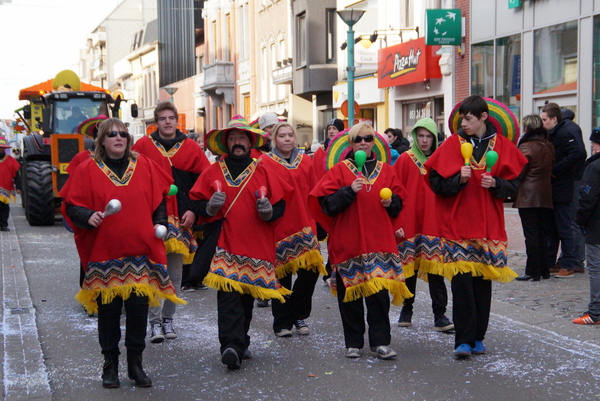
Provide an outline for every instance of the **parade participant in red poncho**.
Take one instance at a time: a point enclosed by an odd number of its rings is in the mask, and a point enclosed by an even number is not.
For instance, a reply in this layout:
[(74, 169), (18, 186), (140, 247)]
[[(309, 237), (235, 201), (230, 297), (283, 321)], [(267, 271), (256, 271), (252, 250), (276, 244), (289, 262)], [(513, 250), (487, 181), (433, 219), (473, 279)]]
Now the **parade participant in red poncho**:
[(214, 248), (205, 250), (213, 255), (203, 284), (218, 290), (218, 324), (221, 360), (229, 369), (240, 369), (242, 359), (251, 359), (248, 332), (252, 316), (254, 298), (265, 299), (275, 298), (282, 301), (291, 292), (279, 284), (275, 270), (275, 222), (282, 216), (293, 189), (265, 167), (264, 162), (250, 158), (250, 149), (264, 144), (264, 138), (240, 116), (235, 116), (226, 129), (210, 131), (206, 136), (206, 146), (215, 154), (227, 157), (212, 165), (202, 174), (190, 193), (194, 209), (208, 225), (205, 232), (216, 232)]
[[(160, 298), (169, 299), (173, 302), (185, 303), (176, 296), (165, 266), (167, 260), (162, 240), (155, 237), (155, 230), (158, 224), (166, 224), (166, 208), (164, 200), (172, 180), (160, 167), (145, 157), (131, 152), (132, 137), (128, 133), (124, 124), (117, 119), (109, 119), (100, 125), (94, 158), (83, 161), (67, 181), (60, 194), (63, 198), (63, 211), (75, 233), (75, 240), (80, 258), (85, 268), (85, 277), (82, 288), (76, 297), (89, 313), (98, 312), (98, 337), (105, 359), (102, 378), (104, 387), (110, 388), (119, 387), (118, 364), (121, 310), (125, 306), (126, 316), (125, 345), (127, 349), (128, 375), (140, 387), (147, 387), (153, 384), (142, 369), (142, 355), (144, 348), (149, 305), (158, 305)], [(120, 201), (121, 209), (117, 214), (107, 215), (103, 212), (109, 201), (115, 199)]]
[[(265, 138), (265, 143), (259, 147), (251, 149), (251, 157), (258, 159), (263, 155), (271, 151), (271, 145), (273, 137), (272, 133), (274, 126), (280, 122), (277, 116), (274, 112), (267, 112), (261, 116), (258, 120), (256, 124), (250, 124), (254, 127), (258, 127), (262, 131), (261, 135)], [(268, 305), (262, 305), (267, 307)]]
[[(413, 140), (411, 149), (403, 153), (394, 165), (398, 178), (406, 189), (408, 194), (403, 204), (403, 209), (401, 217), (402, 225), (396, 234), (398, 238), (398, 250), (401, 257), (403, 271), (408, 289), (415, 295), (417, 276), (428, 282), (434, 316), (434, 330), (444, 332), (453, 330), (454, 326), (445, 315), (448, 299), (446, 286), (443, 277), (436, 268), (443, 262), (443, 244), (438, 234), (435, 204), (435, 196), (425, 179), (426, 171), (424, 164), (431, 155), (437, 148), (437, 124), (430, 118), (423, 118), (416, 122), (411, 133)], [(412, 325), (413, 305), (416, 297), (412, 297), (405, 300), (399, 319), (398, 325), (402, 327), (408, 327)]]
[[(365, 328), (363, 298), (367, 306), (367, 315), (370, 349), (378, 358), (393, 359), (397, 354), (389, 346), (391, 340), (389, 316), (390, 299), (388, 293), (392, 294), (394, 304), (398, 305), (411, 295), (405, 285), (393, 230), (400, 225), (396, 220), (402, 207), (402, 198), (407, 195), (391, 166), (375, 158), (373, 148), (375, 138), (381, 143), (385, 155), (389, 156), (387, 142), (376, 134), (372, 127), (362, 123), (356, 125), (340, 138), (346, 139), (351, 151), (340, 161), (332, 167), (310, 193), (309, 206), (311, 213), (329, 234), (328, 250), (333, 272), (332, 281), (332, 292), (337, 295), (344, 331), (347, 358), (360, 358)], [(357, 170), (355, 155), (358, 150), (366, 152), (367, 160), (361, 171)], [(387, 187), (394, 193), (390, 199), (384, 200), (380, 199), (380, 190)], [(331, 144), (330, 151), (335, 148)]]
[[(310, 158), (296, 147), (296, 137), (293, 127), (288, 123), (278, 123), (273, 129), (273, 150), (261, 157), (266, 168), (275, 173), (294, 188), (293, 194), (286, 206), (286, 212), (279, 222), (276, 229), (277, 242), (276, 274), (282, 286), (292, 291), (291, 296), (283, 303), (274, 298), (272, 309), (274, 319), (273, 328), (276, 335), (280, 337), (292, 337), (291, 327), (295, 326), (299, 335), (307, 335), (311, 332), (305, 321), (310, 315), (312, 307), (312, 296), (320, 272), (325, 273), (319, 245), (316, 236), (316, 221), (309, 215), (307, 201), (309, 192), (314, 187), (314, 177)], [(297, 273), (297, 277), (292, 288), (292, 276)]]
[[(190, 201), (188, 193), (196, 181), (200, 173), (207, 168), (210, 164), (200, 147), (177, 128), (178, 112), (171, 102), (165, 101), (158, 104), (154, 112), (154, 118), (158, 129), (149, 136), (143, 137), (135, 143), (133, 150), (150, 158), (163, 168), (174, 180), (177, 191), (176, 196), (168, 196), (167, 200), (168, 220), (168, 233), (165, 239), (165, 245), (168, 259), (167, 263), (169, 275), (176, 289), (178, 297), (181, 293), (181, 284), (183, 265), (191, 263), (198, 245), (191, 228), (198, 217), (190, 209)], [(175, 304), (167, 300), (162, 307), (151, 308), (149, 312), (152, 333), (150, 339), (151, 343), (160, 343), (166, 339), (176, 339), (177, 335), (173, 327), (173, 319), (176, 309)]]
[[(454, 355), (458, 358), (464, 358), (474, 354), (482, 354), (487, 351), (483, 343), (488, 324), (491, 304), (492, 287), (491, 280), (508, 283), (518, 275), (507, 266), (507, 237), (504, 225), (504, 198), (515, 194), (518, 190), (519, 176), (527, 160), (510, 140), (497, 133), (494, 125), (488, 121), (489, 109), (485, 99), (475, 95), (464, 99), (458, 110), (462, 119), (461, 129), (450, 137), (425, 163), (429, 182), (436, 195), (436, 212), (439, 217), (439, 233), (445, 244), (444, 262), (437, 271), (452, 281), (453, 303), (453, 318), (456, 330)], [(487, 152), (494, 150), (499, 156), (498, 161), (492, 169), (490, 175), (486, 173)], [(462, 143), (473, 144), (473, 153), (466, 166), (461, 150)]]
[(13, 194), (14, 188), (14, 179), (20, 168), (19, 162), (11, 156), (5, 153), (5, 149), (10, 149), (10, 145), (6, 141), (5, 137), (0, 136), (0, 231), (9, 231), (8, 224), (8, 219), (10, 212), (10, 208), (9, 203), (11, 199), (15, 199)]

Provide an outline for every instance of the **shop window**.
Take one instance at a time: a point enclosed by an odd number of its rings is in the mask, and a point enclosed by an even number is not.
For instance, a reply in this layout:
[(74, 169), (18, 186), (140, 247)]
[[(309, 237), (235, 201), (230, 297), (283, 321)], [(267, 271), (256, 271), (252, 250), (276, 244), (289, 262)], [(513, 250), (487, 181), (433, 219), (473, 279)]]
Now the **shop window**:
[(495, 98), (499, 101), (510, 107), (518, 120), (520, 116), (521, 82), (521, 34), (498, 39), (496, 41), (496, 89)]
[(494, 53), (493, 49), (494, 45), (493, 41), (484, 42), (472, 45), (471, 54), (471, 94), (489, 97), (493, 97), (494, 77)]
[(578, 77), (577, 70), (578, 61), (577, 57), (578, 41), (577, 37), (578, 35), (577, 20), (541, 29), (534, 32), (534, 94), (543, 94), (577, 90)]
[(336, 56), (337, 52), (336, 45), (336, 25), (337, 15), (335, 9), (326, 9), (326, 63), (330, 64), (336, 62)]
[(296, 52), (297, 66), (305, 66), (307, 62), (307, 44), (306, 17), (306, 13), (302, 13), (296, 17), (296, 28), (297, 32), (296, 39)]

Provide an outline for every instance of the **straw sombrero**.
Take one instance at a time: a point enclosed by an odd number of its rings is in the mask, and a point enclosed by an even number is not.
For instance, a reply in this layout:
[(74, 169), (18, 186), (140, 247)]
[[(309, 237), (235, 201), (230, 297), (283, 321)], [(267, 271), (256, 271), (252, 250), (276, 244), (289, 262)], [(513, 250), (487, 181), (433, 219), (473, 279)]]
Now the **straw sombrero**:
[[(351, 150), (351, 146), (347, 135), (350, 128), (347, 128), (341, 132), (335, 137), (332, 139), (328, 148), (326, 158), (326, 169), (329, 170), (338, 162), (345, 159), (347, 155)], [(375, 155), (376, 159), (385, 163), (389, 163), (391, 156), (388, 143), (381, 135), (375, 132), (374, 146), (373, 146), (372, 151)]]
[(240, 130), (249, 134), (252, 148), (260, 147), (266, 143), (266, 138), (262, 135), (265, 135), (264, 131), (250, 126), (245, 118), (240, 115), (237, 115), (228, 123), (227, 128), (214, 130), (207, 133), (205, 137), (205, 147), (211, 151), (214, 155), (221, 155), (228, 154), (229, 150), (227, 144), (227, 133), (233, 130)]
[[(487, 104), (489, 109), (489, 115), (488, 119), (495, 127), (498, 133), (504, 136), (514, 143), (516, 144), (520, 135), (519, 126), (516, 117), (506, 105), (494, 99), (483, 97)], [(452, 134), (456, 132), (460, 129), (462, 120), (458, 111), (460, 104), (459, 102), (454, 108), (450, 114), (448, 121), (449, 129)]]
[(88, 138), (95, 139), (97, 135), (98, 129), (98, 125), (109, 118), (104, 115), (98, 115), (100, 116), (93, 117), (86, 120), (79, 124), (77, 128), (77, 133), (81, 134)]
[(0, 148), (11, 148), (11, 147), (8, 143), (5, 136), (4, 135), (0, 135)]

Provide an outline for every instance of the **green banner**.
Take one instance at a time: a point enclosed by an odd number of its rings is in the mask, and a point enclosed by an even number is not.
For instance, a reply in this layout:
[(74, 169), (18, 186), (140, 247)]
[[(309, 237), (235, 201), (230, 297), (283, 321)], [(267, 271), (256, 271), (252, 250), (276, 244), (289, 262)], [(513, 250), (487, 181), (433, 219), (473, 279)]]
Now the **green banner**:
[(521, 6), (521, 0), (508, 0), (508, 7), (509, 9), (516, 8)]
[(425, 31), (426, 45), (460, 45), (461, 43), (462, 26), (461, 9), (426, 9), (426, 29)]

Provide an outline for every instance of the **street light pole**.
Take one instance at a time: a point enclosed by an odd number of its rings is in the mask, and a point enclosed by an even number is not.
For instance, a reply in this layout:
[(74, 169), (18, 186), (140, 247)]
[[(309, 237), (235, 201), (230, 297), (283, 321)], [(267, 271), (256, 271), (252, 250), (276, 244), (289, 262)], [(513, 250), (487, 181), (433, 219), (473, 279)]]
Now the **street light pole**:
[(358, 22), (365, 12), (364, 10), (347, 9), (349, 10), (336, 11), (342, 20), (348, 25), (347, 38), (347, 68), (348, 108), (348, 127), (352, 127), (354, 124), (354, 77), (355, 73), (354, 56), (354, 33), (353, 26)]

